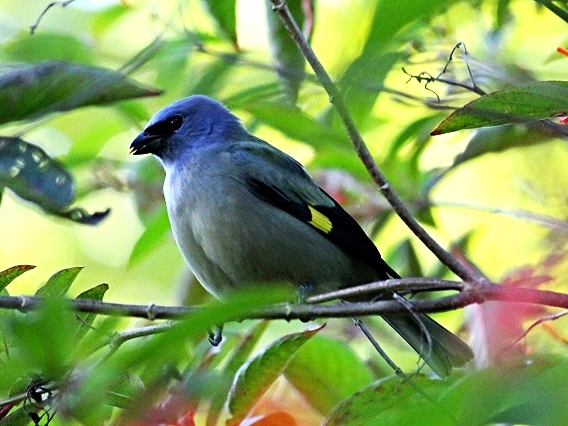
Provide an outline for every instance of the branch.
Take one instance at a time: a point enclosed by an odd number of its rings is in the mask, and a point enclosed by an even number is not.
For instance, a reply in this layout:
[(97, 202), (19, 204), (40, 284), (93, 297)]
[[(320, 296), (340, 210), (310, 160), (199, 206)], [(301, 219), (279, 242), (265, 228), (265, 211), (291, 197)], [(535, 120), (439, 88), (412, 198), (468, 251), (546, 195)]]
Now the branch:
[(462, 291), (466, 288), (462, 282), (451, 281), (434, 278), (403, 278), (401, 279), (391, 279), (342, 289), (309, 297), (305, 302), (309, 303), (316, 304), (339, 299), (346, 300), (358, 299), (361, 296), (371, 294), (389, 294), (393, 292), (404, 294), (431, 291), (453, 290)]
[[(307, 301), (318, 302), (330, 300), (335, 296), (354, 297), (365, 293), (392, 292), (400, 292), (456, 290), (460, 293), (435, 299), (409, 300), (404, 305), (393, 299), (368, 302), (343, 303), (331, 305), (297, 304), (283, 304), (271, 305), (234, 319), (238, 321), (249, 319), (291, 319), (309, 320), (315, 318), (338, 318), (358, 316), (383, 315), (394, 313), (408, 313), (409, 308), (415, 312), (430, 313), (459, 309), (472, 304), (478, 304), (488, 301), (495, 301), (533, 304), (568, 309), (568, 294), (544, 290), (505, 286), (483, 281), (474, 286), (452, 281), (429, 279), (401, 279), (378, 282), (312, 297)], [(138, 317), (150, 320), (187, 318), (204, 307), (159, 306), (154, 304), (146, 305), (132, 305), (102, 302), (88, 299), (73, 299), (67, 301), (69, 308), (74, 311), (100, 314), (109, 316)], [(0, 309), (17, 309), (23, 312), (38, 310), (45, 299), (31, 296), (0, 296)], [(149, 330), (150, 334), (164, 330)], [(130, 338), (131, 334), (125, 334), (126, 339)], [(143, 329), (142, 333), (149, 333)]]
[[(152, 303), (145, 305), (135, 305), (103, 302), (92, 299), (71, 299), (67, 301), (71, 310), (78, 312), (100, 314), (110, 316), (132, 317), (143, 318), (152, 321), (156, 319), (178, 319), (194, 312), (200, 308), (192, 307), (172, 307), (158, 306)], [(25, 313), (39, 309), (44, 299), (40, 297), (30, 296), (0, 296), (0, 309), (16, 309)]]
[(535, 0), (536, 3), (540, 3), (548, 9), (553, 13), (563, 20), (568, 23), (568, 12), (553, 3), (553, 1), (549, 0)]
[(388, 181), (374, 161), (355, 125), (348, 111), (341, 94), (312, 50), (292, 16), (284, 0), (271, 0), (274, 12), (278, 14), (286, 28), (317, 76), (330, 98), (331, 102), (337, 110), (342, 120), (350, 139), (367, 170), (393, 209), (401, 219), (409, 228), (441, 262), (464, 281), (474, 283), (486, 280), (483, 276), (469, 270), (460, 263), (447, 251), (437, 243), (415, 219), (400, 198), (391, 187)]

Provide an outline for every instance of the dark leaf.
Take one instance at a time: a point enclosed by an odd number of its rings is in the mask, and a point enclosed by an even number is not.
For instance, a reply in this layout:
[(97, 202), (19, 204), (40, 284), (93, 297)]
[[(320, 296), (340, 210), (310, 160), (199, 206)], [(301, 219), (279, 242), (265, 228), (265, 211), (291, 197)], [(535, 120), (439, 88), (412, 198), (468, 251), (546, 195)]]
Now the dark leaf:
[(35, 268), (35, 266), (29, 265), (18, 265), (7, 269), (0, 272), (0, 290), (2, 290), (8, 286), (12, 281), (24, 273)]
[(108, 104), (123, 100), (148, 96), (156, 96), (163, 93), (159, 90), (140, 85), (121, 73), (103, 68), (63, 62), (51, 61), (35, 65), (20, 65), (4, 66), (0, 73), (0, 124), (15, 121), (36, 119), (43, 115), (55, 112), (68, 111), (82, 106)]
[(541, 81), (517, 85), (485, 95), (469, 103), (453, 112), (450, 116), (443, 120), (436, 129), (432, 131), (432, 135), (438, 135), (459, 130), (506, 124), (529, 122), (568, 114), (568, 81)]
[(71, 175), (55, 160), (49, 157), (42, 149), (19, 138), (0, 137), (0, 185), (8, 187), (23, 199), (30, 201), (49, 211), (55, 211), (63, 209), (73, 202), (74, 196), (74, 185)]
[(66, 209), (74, 200), (74, 182), (72, 177), (60, 163), (47, 155), (42, 149), (19, 138), (0, 137), (0, 186), (4, 186), (10, 189), (20, 197), (37, 205), (47, 212), (80, 223), (92, 225), (99, 223), (109, 214), (111, 210), (90, 214), (80, 208)]
[(30, 425), (31, 419), (28, 412), (22, 407), (19, 408), (0, 420), (0, 426), (25, 426)]

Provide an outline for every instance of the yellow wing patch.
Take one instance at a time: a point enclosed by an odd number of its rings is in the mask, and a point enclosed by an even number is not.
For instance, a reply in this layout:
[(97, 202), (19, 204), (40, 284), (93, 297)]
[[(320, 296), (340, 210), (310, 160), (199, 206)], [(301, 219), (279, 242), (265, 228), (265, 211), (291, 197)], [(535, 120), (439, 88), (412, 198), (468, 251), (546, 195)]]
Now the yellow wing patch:
[(311, 215), (311, 219), (308, 223), (321, 231), (325, 233), (330, 233), (333, 227), (332, 223), (329, 218), (317, 210), (313, 206), (308, 205)]

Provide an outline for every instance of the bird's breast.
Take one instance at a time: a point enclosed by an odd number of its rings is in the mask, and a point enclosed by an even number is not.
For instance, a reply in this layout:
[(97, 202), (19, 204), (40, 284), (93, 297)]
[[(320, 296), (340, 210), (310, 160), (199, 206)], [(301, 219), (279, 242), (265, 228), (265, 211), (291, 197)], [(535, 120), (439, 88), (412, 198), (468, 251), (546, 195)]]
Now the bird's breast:
[(222, 296), (231, 291), (250, 285), (288, 282), (296, 285), (310, 283), (316, 286), (316, 291), (325, 291), (348, 285), (358, 284), (372, 280), (375, 273), (349, 256), (314, 228), (282, 210), (259, 199), (247, 189), (244, 182), (236, 178), (215, 173), (195, 175), (188, 171), (167, 176), (164, 191), (174, 237), (189, 266), (205, 288), (216, 296)]

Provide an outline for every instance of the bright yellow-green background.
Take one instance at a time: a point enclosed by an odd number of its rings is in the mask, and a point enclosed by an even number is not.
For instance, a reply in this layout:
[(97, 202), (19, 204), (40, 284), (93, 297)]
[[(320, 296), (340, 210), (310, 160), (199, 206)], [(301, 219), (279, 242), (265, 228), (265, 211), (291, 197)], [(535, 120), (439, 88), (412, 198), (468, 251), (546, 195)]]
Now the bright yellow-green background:
[[(26, 274), (10, 286), (11, 293), (31, 293), (57, 269), (78, 265), (86, 266), (71, 291), (77, 293), (102, 281), (110, 283), (108, 300), (137, 303), (176, 303), (185, 267), (172, 239), (168, 239), (141, 261), (128, 266), (129, 253), (143, 230), (131, 193), (105, 189), (88, 195), (78, 203), (92, 211), (112, 207), (112, 215), (98, 227), (89, 227), (46, 216), (7, 192), (0, 207), (0, 270), (18, 264), (36, 264), (37, 269)], [(488, 1), (480, 11), (465, 3), (458, 4), (434, 20), (426, 39), (429, 43), (411, 71), (439, 71), (453, 44), (464, 40), (471, 55), (486, 64), (501, 67), (512, 64), (529, 70), (542, 79), (562, 79), (568, 62), (553, 51), (564, 41), (565, 25), (560, 19), (528, 2), (513, 2), (515, 24), (509, 26), (498, 48), (489, 51), (487, 34), (494, 20), (494, 6)], [(464, 165), (449, 174), (433, 192), (433, 201), (442, 204), (455, 203), (483, 207), (530, 210), (563, 218), (566, 210), (566, 172), (567, 149), (565, 142), (553, 141), (547, 144), (487, 155)], [(53, 7), (41, 22), (37, 33), (67, 33), (82, 40), (93, 51), (96, 64), (116, 69), (163, 30), (165, 38), (180, 34), (181, 26), (177, 2), (129, 1), (124, 4), (132, 10), (129, 16), (103, 31), (105, 6), (119, 3), (79, 0), (65, 8)], [(473, 230), (469, 255), (490, 277), (497, 280), (515, 267), (539, 262), (549, 251), (546, 228), (522, 219), (463, 208), (442, 207), (434, 210), (439, 228), (432, 232), (444, 245)], [(44, 147), (52, 155), (65, 155), (72, 144), (88, 146), (92, 137), (107, 135), (108, 140), (98, 157), (126, 162), (115, 174), (126, 183), (135, 159), (128, 156), (128, 145), (140, 128), (125, 120), (111, 108), (89, 107), (55, 117), (24, 135), (26, 140)], [(350, 1), (320, 1), (312, 44), (323, 63), (335, 77), (359, 54), (370, 26), (374, 1), (354, 0)], [(428, 112), (417, 104), (407, 106), (394, 102), (390, 95), (381, 95), (373, 113), (383, 124), (366, 130), (364, 136), (379, 163), (394, 137), (411, 121)], [(247, 0), (238, 2), (238, 26), (239, 42), (248, 59), (269, 63), (264, 6), (260, 0)], [(47, 3), (13, 1), (0, 1), (0, 42), (10, 44), (16, 37), (28, 37), (27, 32)], [(449, 165), (456, 154), (462, 151), (471, 133), (461, 132), (434, 138), (420, 163), (425, 170)], [(309, 167), (314, 152), (310, 147), (288, 140), (279, 132), (261, 125), (255, 132), (298, 158)], [(217, 31), (197, 1), (188, 1), (182, 14), (184, 24), (191, 29), (207, 32)], [(386, 82), (391, 87), (423, 98), (432, 96), (414, 81), (406, 84), (407, 77), (396, 68)], [(377, 244), (387, 254), (401, 237), (410, 233), (394, 219), (380, 235)], [(307, 111), (315, 114), (327, 99), (318, 88), (311, 86), (300, 94), (300, 105)], [(182, 94), (162, 85), (165, 96), (140, 101), (147, 108), (148, 116)], [(242, 66), (222, 93), (231, 94), (248, 79), (257, 78), (255, 69)], [(143, 82), (155, 85), (155, 75), (146, 67), (132, 76)], [(420, 244), (415, 244), (427, 265), (434, 267), (436, 262)], [(207, 61), (208, 57), (193, 53), (196, 66)], [(462, 97), (452, 102), (456, 107), (474, 96)], [(212, 50), (228, 51), (228, 46), (214, 44)], [(246, 121), (251, 117), (242, 111), (234, 111)], [(446, 88), (436, 84), (435, 89), (443, 96)], [(14, 129), (8, 126), (2, 133), (9, 134)], [(463, 61), (451, 65), (463, 68)]]

